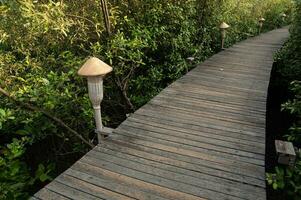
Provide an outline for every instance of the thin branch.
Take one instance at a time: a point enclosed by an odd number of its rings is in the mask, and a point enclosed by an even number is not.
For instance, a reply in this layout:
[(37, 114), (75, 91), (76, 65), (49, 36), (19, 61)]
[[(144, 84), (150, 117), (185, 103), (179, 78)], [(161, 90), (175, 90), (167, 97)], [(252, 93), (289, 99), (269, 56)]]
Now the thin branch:
[(105, 25), (108, 36), (112, 35), (111, 34), (111, 29), (109, 17), (109, 13), (106, 0), (101, 0), (101, 7), (103, 15), (103, 18)]
[(72, 17), (85, 20), (86, 21), (90, 23), (95, 27), (96, 27), (96, 25), (93, 21), (89, 19), (84, 17), (71, 14), (66, 14), (66, 16)]
[(34, 106), (27, 103), (22, 102), (18, 100), (9, 93), (2, 88), (0, 86), (0, 93), (7, 97), (16, 102), (18, 106), (21, 106), (33, 111), (38, 112), (40, 112), (46, 116), (50, 119), (54, 121), (58, 124), (66, 129), (78, 138), (83, 142), (92, 148), (95, 146), (92, 144), (80, 135), (78, 132), (71, 128), (60, 119), (43, 110), (39, 108)]

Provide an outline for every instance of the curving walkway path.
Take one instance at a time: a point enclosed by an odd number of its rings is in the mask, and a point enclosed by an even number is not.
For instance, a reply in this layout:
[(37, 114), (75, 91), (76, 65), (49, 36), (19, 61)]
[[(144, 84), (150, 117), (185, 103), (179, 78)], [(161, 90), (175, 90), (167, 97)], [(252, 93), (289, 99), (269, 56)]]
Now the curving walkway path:
[(265, 148), (266, 104), (268, 87), (273, 60), (273, 53), (281, 47), (289, 33), (285, 28), (272, 31), (239, 43), (228, 49), (213, 56), (162, 91), (161, 93), (123, 122), (103, 144), (97, 146), (62, 174), (35, 195), (32, 199), (105, 199), (112, 200), (145, 199), (198, 200), (204, 199), (219, 200), (237, 200), (241, 199), (256, 200), (266, 200), (265, 167)]

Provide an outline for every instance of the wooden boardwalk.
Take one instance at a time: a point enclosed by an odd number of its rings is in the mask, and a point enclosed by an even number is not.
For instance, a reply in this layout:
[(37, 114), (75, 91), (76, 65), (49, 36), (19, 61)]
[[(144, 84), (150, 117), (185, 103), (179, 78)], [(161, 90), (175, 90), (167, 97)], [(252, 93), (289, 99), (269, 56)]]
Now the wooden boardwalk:
[(32, 199), (104, 199), (113, 200), (144, 199), (199, 200), (203, 199), (220, 200), (236, 200), (240, 199), (257, 200), (266, 200), (265, 181), (265, 125), (267, 92), (273, 60), (272, 55), (283, 43), (288, 36), (288, 29), (278, 29), (241, 42), (228, 49), (213, 56), (162, 91), (161, 93), (123, 122), (103, 144), (97, 146), (62, 174), (35, 195)]

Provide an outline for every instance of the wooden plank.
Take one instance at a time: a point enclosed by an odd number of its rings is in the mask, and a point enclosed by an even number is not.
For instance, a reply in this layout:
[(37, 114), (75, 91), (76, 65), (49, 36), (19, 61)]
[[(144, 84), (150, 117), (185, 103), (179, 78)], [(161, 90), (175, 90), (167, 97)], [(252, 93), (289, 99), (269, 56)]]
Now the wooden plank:
[(213, 62), (206, 62), (197, 67), (190, 71), (192, 73), (200, 73), (204, 72), (208, 73), (212, 72), (221, 73), (226, 73), (234, 75), (244, 76), (248, 76), (254, 78), (255, 80), (259, 79), (260, 80), (268, 80), (270, 75), (270, 70), (271, 69), (267, 68), (263, 70), (262, 68), (256, 68), (259, 67), (255, 65), (247, 68), (240, 65), (224, 64), (220, 64)]
[(222, 79), (216, 79), (204, 76), (196, 79), (186, 78), (184, 75), (184, 77), (178, 80), (178, 82), (185, 83), (200, 85), (211, 86), (222, 88), (231, 91), (242, 91), (250, 93), (254, 93), (255, 95), (258, 93), (266, 96), (267, 92), (265, 86), (256, 85), (254, 81), (254, 84), (246, 85), (238, 81), (234, 82), (235, 81), (229, 82), (231, 81), (225, 81)]
[(224, 81), (225, 79), (227, 82), (231, 82), (238, 83), (236, 82), (242, 83), (242, 82), (247, 86), (256, 82), (256, 84), (267, 85), (269, 84), (269, 80), (266, 79), (266, 77), (262, 78), (259, 76), (250, 76), (250, 74), (246, 74), (230, 72), (228, 74), (227, 71), (225, 69), (219, 70), (205, 69), (201, 72), (195, 72), (197, 71), (188, 72), (185, 76), (185, 78), (194, 79), (201, 79), (204, 77), (209, 77), (213, 79), (216, 79)]
[[(217, 119), (222, 121), (222, 124), (227, 123), (235, 123), (242, 124), (247, 126), (254, 127), (254, 123), (250, 121), (242, 120), (242, 115), (238, 114), (241, 108), (237, 107), (235, 108), (231, 106), (224, 106), (223, 103), (216, 103), (218, 109), (213, 109), (214, 104), (210, 103), (207, 103), (207, 100), (202, 100), (183, 97), (183, 103), (179, 103), (172, 99), (172, 96), (168, 97), (168, 95), (163, 95), (157, 97), (150, 101), (150, 103), (142, 107), (141, 110), (155, 109), (164, 109), (171, 112), (176, 112), (183, 115), (188, 114), (191, 116), (197, 116), (202, 117), (205, 115), (207, 120), (215, 120)], [(261, 132), (265, 125), (265, 121), (263, 120), (265, 117), (265, 112), (257, 115), (249, 115), (246, 113), (245, 116), (250, 116), (254, 118), (256, 116), (260, 119), (255, 121), (259, 125), (254, 129), (258, 128)], [(229, 118), (225, 115), (214, 112), (216, 110), (224, 113), (229, 111)], [(191, 108), (198, 109), (194, 112), (190, 112)], [(173, 101), (173, 104), (165, 104), (169, 101)], [(211, 107), (211, 115), (206, 114), (206, 113), (210, 112)], [(238, 119), (233, 116), (241, 116)], [(176, 109), (176, 111), (169, 111), (173, 109)], [(247, 108), (245, 112), (249, 111)], [(180, 99), (182, 98), (174, 97)]]
[[(187, 80), (196, 82), (200, 82), (207, 81), (214, 82), (219, 81), (220, 85), (222, 82), (222, 86), (239, 86), (240, 89), (251, 90), (255, 90), (259, 92), (263, 91), (267, 88), (263, 87), (268, 84), (268, 82), (264, 80), (264, 81), (256, 79), (246, 78), (239, 76), (231, 76), (233, 77), (227, 76), (226, 78), (225, 74), (220, 73), (218, 74), (208, 73), (204, 73), (206, 72), (200, 73), (189, 72), (179, 80)], [(256, 83), (255, 85), (253, 84)]]
[(221, 88), (221, 87), (215, 84), (210, 85), (206, 83), (199, 84), (191, 83), (187, 82), (177, 82), (173, 83), (170, 87), (180, 87), (185, 88), (189, 91), (193, 91), (197, 89), (200, 90), (215, 91), (213, 92), (225, 93), (229, 95), (239, 95), (243, 98), (249, 97), (249, 98), (254, 100), (265, 101), (266, 99), (266, 94), (262, 93), (263, 94), (257, 93), (252, 93), (247, 91), (231, 90), (225, 90), (225, 88)]
[(90, 200), (96, 200), (103, 199), (98, 197), (97, 197), (93, 195), (80, 191), (71, 187), (65, 185), (55, 180), (54, 180), (46, 186), (47, 189), (53, 191), (71, 199), (78, 200), (83, 200), (81, 199)]
[(240, 63), (228, 61), (228, 60), (223, 62), (212, 59), (208, 59), (199, 65), (199, 67), (193, 69), (192, 71), (194, 70), (198, 71), (199, 69), (200, 71), (203, 66), (211, 65), (216, 66), (226, 66), (226, 68), (233, 69), (240, 69), (247, 72), (266, 72), (266, 73), (270, 71), (271, 66), (269, 67), (268, 68), (266, 64), (258, 63), (251, 63), (253, 62), (245, 63)]
[[(268, 66), (271, 66), (273, 62), (273, 60), (266, 60), (258, 58), (260, 60), (254, 60), (255, 59), (253, 56), (252, 58), (248, 59), (247, 57), (243, 58), (241, 58), (238, 56), (225, 56), (221, 54), (216, 54), (212, 57), (208, 59), (210, 60), (214, 60), (214, 62), (228, 62), (242, 64), (260, 64)], [(253, 58), (253, 60), (252, 59)]]
[[(221, 100), (220, 101), (216, 100), (212, 98), (211, 103), (216, 103), (214, 102), (221, 103), (221, 102), (225, 105), (229, 104), (230, 105), (237, 105), (239, 106), (240, 104), (235, 102), (254, 102), (255, 105), (262, 103), (265, 103), (266, 101), (264, 97), (260, 97), (254, 96), (252, 98), (250, 93), (236, 94), (223, 90), (224, 91), (215, 90), (212, 87), (211, 89), (207, 87), (195, 85), (184, 84), (180, 84), (174, 83), (167, 88), (162, 91), (163, 94), (167, 92), (179, 93), (180, 94), (188, 98), (200, 98), (200, 99), (208, 97), (206, 96), (211, 96), (220, 98)], [(228, 98), (233, 99), (230, 101), (223, 101), (222, 99), (230, 99)], [(203, 99), (206, 100), (208, 99)]]
[[(188, 94), (165, 90), (158, 96), (152, 99), (149, 103), (156, 104), (157, 101), (159, 105), (161, 100), (165, 102), (168, 101), (168, 105), (177, 106), (181, 108), (190, 109), (196, 109), (196, 111), (205, 112), (209, 112), (215, 115), (220, 115), (225, 116), (229, 115), (229, 118), (240, 119), (249, 121), (257, 123), (265, 123), (265, 113), (260, 113), (262, 114), (251, 112), (247, 112), (252, 109), (251, 103), (245, 102), (245, 112), (242, 112), (243, 108), (240, 108), (238, 103), (231, 104), (223, 103), (223, 99), (216, 98), (215, 96), (208, 95), (201, 97), (201, 95)], [(216, 101), (217, 106), (214, 106)]]
[(191, 158), (168, 152), (162, 151), (144, 146), (134, 144), (124, 141), (116, 139), (110, 140), (106, 140), (104, 144), (106, 148), (117, 150), (119, 149), (126, 153), (133, 155), (138, 156), (149, 159), (154, 161), (161, 162), (166, 164), (184, 168), (191, 171), (211, 176), (211, 181), (219, 181), (223, 180), (227, 182), (229, 181), (253, 185), (260, 187), (265, 188), (265, 184), (262, 180), (245, 175), (237, 174), (234, 170), (234, 172), (222, 170), (217, 166), (208, 164), (208, 166), (206, 162), (199, 162), (192, 158)]
[[(217, 91), (209, 90), (208, 88), (200, 86), (199, 87), (195, 85), (189, 85), (183, 84), (185, 85), (173, 85), (162, 91), (163, 94), (172, 92), (175, 93), (182, 95), (188, 98), (189, 99), (199, 99), (206, 100), (212, 103), (223, 103), (224, 105), (235, 106), (240, 106), (242, 107), (243, 105), (250, 104), (251, 107), (259, 105), (265, 104), (266, 102), (267, 101), (262, 98), (249, 98), (250, 94), (251, 93), (246, 93), (239, 95), (227, 92), (228, 91), (220, 92), (222, 91)], [(247, 109), (250, 107), (244, 107)], [(161, 93), (160, 95), (157, 96), (161, 96)], [(262, 110), (262, 108), (259, 109)]]
[[(138, 168), (139, 164), (137, 163), (134, 164), (130, 161), (115, 163), (111, 161), (114, 160), (114, 157), (111, 157), (110, 161), (103, 159), (98, 159), (94, 157), (87, 154), (81, 161), (97, 167), (115, 172), (119, 174), (125, 175), (148, 183), (155, 184), (160, 186), (191, 195), (196, 197), (200, 197), (204, 199), (208, 198), (208, 195), (217, 200), (224, 200), (230, 198), (234, 200), (237, 199), (241, 199), (234, 196), (230, 196), (222, 193), (218, 193), (210, 191), (204, 189), (190, 184), (190, 185), (183, 183), (184, 176), (183, 175), (165, 171), (163, 171), (157, 168), (155, 170), (147, 166), (148, 165), (143, 165), (143, 167)], [(182, 178), (181, 182), (165, 178), (173, 176), (173, 178), (178, 180)], [(146, 173), (143, 171), (145, 170), (149, 171)], [(105, 157), (104, 155), (101, 156)]]
[[(97, 183), (92, 185), (89, 181), (89, 180), (85, 174), (83, 175), (85, 176), (84, 180), (88, 180), (87, 182), (80, 179), (81, 176), (77, 174), (73, 170), (69, 169), (66, 171), (58, 177), (57, 176), (56, 181), (80, 191), (91, 194), (97, 197), (108, 200), (129, 200), (134, 199), (124, 195), (127, 192), (123, 192), (123, 195), (122, 195), (116, 192), (121, 192), (123, 190), (119, 188), (119, 190), (114, 192), (112, 190), (117, 187), (111, 183), (113, 181), (102, 179), (98, 179)], [(136, 192), (132, 192), (133, 194)], [(129, 190), (128, 188), (127, 191)], [(136, 195), (131, 195), (134, 196)]]
[[(264, 191), (263, 188), (259, 188), (258, 186), (243, 184), (239, 182), (227, 179), (227, 176), (219, 177), (215, 174), (211, 175), (210, 173), (206, 175), (206, 169), (204, 173), (204, 171), (191, 170), (188, 166), (191, 166), (193, 170), (195, 168), (194, 166), (184, 162), (147, 153), (137, 150), (137, 149), (121, 145), (121, 150), (116, 144), (110, 143), (109, 145), (105, 144), (97, 146), (91, 153), (94, 153), (95, 151), (104, 153), (109, 155), (144, 164), (165, 170), (185, 175), (196, 178), (198, 182), (203, 181), (207, 182), (210, 184), (214, 184), (213, 188), (225, 187), (223, 191), (228, 194), (232, 193), (236, 193), (238, 195), (245, 196), (257, 196), (254, 193), (260, 192)], [(239, 194), (243, 190), (247, 190), (252, 194)], [(97, 159), (100, 156), (96, 156)], [(203, 187), (208, 187), (207, 185)]]
[[(209, 109), (204, 106), (201, 107), (200, 104), (194, 103), (198, 101), (194, 101), (188, 100), (183, 98), (183, 101), (176, 101), (182, 98), (180, 98), (170, 95), (161, 95), (156, 97), (149, 102), (149, 104), (154, 106), (167, 108), (174, 109), (177, 111), (192, 112), (197, 116), (205, 116), (206, 118), (219, 119), (219, 120), (232, 122), (242, 124), (259, 127), (265, 127), (265, 124), (264, 115), (261, 116), (261, 118), (256, 118), (252, 116), (249, 116), (247, 112), (245, 116), (240, 113), (232, 112), (230, 112), (226, 110)], [(146, 108), (148, 107), (143, 107)]]
[(232, 138), (240, 139), (253, 142), (256, 142), (260, 144), (265, 144), (265, 141), (263, 137), (254, 135), (244, 134), (238, 131), (229, 130), (221, 129), (220, 127), (216, 126), (212, 126), (205, 123), (200, 123), (196, 125), (189, 122), (178, 121), (177, 119), (164, 118), (162, 117), (159, 118), (155, 116), (140, 115), (136, 113), (130, 117), (132, 118), (130, 119), (140, 119), (138, 120), (144, 119), (153, 122), (166, 124), (185, 129), (188, 131), (192, 130), (195, 131), (211, 133), (212, 135), (216, 135), (219, 136), (219, 135)]
[(216, 136), (205, 132), (199, 132), (191, 130), (188, 131), (185, 129), (176, 128), (172, 126), (160, 125), (160, 124), (144, 121), (138, 119), (134, 119), (130, 118), (124, 122), (121, 126), (125, 125), (130, 127), (144, 129), (142, 130), (147, 130), (159, 133), (163, 133), (168, 136), (171, 135), (190, 140), (213, 145), (217, 146), (226, 147), (233, 149), (241, 150), (247, 152), (252, 152), (258, 154), (264, 155), (265, 153), (264, 145), (253, 142), (247, 141), (246, 140), (245, 144), (238, 139), (220, 136)]
[[(202, 172), (197, 172), (183, 167), (180, 162), (173, 162), (166, 165), (164, 161), (167, 159), (163, 159), (158, 156), (157, 157), (151, 154), (146, 154), (130, 148), (124, 149), (120, 152), (119, 146), (105, 144), (97, 147), (91, 153), (99, 152), (107, 154), (109, 159), (111, 158), (110, 156), (116, 157), (136, 162), (150, 166), (179, 174), (186, 175), (190, 178), (187, 181), (188, 184), (191, 184), (190, 180), (191, 178), (196, 180), (196, 184), (203, 184), (202, 181), (206, 184), (202, 186), (209, 189), (215, 191), (222, 191), (226, 194), (231, 194), (235, 196), (250, 199), (255, 199), (259, 198), (264, 191), (264, 189), (250, 185), (243, 184), (214, 176), (208, 175)], [(248, 193), (244, 193), (243, 191), (248, 191)], [(103, 158), (102, 156), (99, 157)]]
[[(205, 200), (205, 199), (192, 195), (165, 187), (163, 187), (158, 184), (151, 183), (138, 179), (118, 173), (112, 171), (111, 172), (112, 168), (111, 166), (110, 168), (105, 165), (97, 164), (102, 160), (98, 159), (95, 161), (98, 163), (94, 163), (95, 160), (92, 160), (87, 157), (84, 157), (74, 165), (71, 168), (75, 170), (84, 172), (90, 175), (91, 179), (93, 178), (91, 177), (101, 177), (103, 176), (110, 177), (122, 183), (131, 184), (133, 187), (142, 188), (146, 190), (153, 191), (161, 196), (165, 198), (173, 199), (186, 200)], [(136, 171), (131, 171), (133, 176), (136, 176), (140, 174), (135, 172)], [(90, 164), (92, 163), (96, 165), (94, 165)], [(123, 172), (123, 168), (121, 171)]]
[(136, 118), (132, 117), (122, 123), (131, 126), (131, 125), (137, 127), (146, 127), (151, 130), (158, 130), (163, 129), (168, 132), (178, 132), (184, 136), (188, 138), (192, 138), (197, 141), (201, 140), (204, 142), (212, 143), (223, 146), (227, 147), (231, 147), (235, 148), (236, 147), (240, 149), (244, 149), (245, 151), (256, 152), (260, 154), (265, 154), (265, 145), (259, 142), (255, 142), (245, 139), (238, 136), (238, 138), (232, 137), (228, 135), (216, 134), (214, 130), (205, 131), (207, 130), (198, 131), (191, 129), (184, 128), (168, 123), (170, 122), (164, 123), (164, 121), (158, 120), (152, 120)]
[(222, 85), (217, 81), (205, 81), (207, 80), (198, 81), (182, 79), (179, 79), (178, 82), (179, 83), (198, 86), (203, 86), (211, 88), (218, 90), (222, 90), (226, 91), (230, 93), (239, 94), (240, 93), (248, 94), (249, 96), (258, 95), (264, 97), (265, 99), (267, 95), (267, 91), (257, 90), (249, 88), (242, 88), (238, 86), (240, 84), (229, 86), (231, 85)]
[[(65, 178), (70, 178), (77, 179), (76, 184), (80, 181), (93, 187), (85, 190), (91, 190), (92, 188), (91, 194), (99, 195), (99, 191), (101, 191), (101, 196), (103, 197), (105, 192), (105, 196), (104, 198), (109, 200), (112, 199), (128, 200), (132, 199), (136, 199), (151, 200), (151, 199), (166, 200), (166, 199), (148, 191), (141, 190), (137, 188), (134, 188), (130, 185), (124, 183), (120, 184), (119, 181), (111, 177), (106, 176), (102, 175), (90, 175), (88, 170), (83, 169), (81, 165), (76, 165), (72, 167), (73, 168), (65, 172)], [(64, 182), (70, 182), (69, 180)]]
[[(200, 140), (196, 140), (190, 139), (187, 137), (185, 137), (179, 133), (175, 132), (173, 133), (166, 130), (162, 129), (158, 131), (152, 131), (146, 128), (141, 128), (133, 126), (129, 126), (125, 124), (122, 124), (119, 129), (120, 130), (131, 135), (140, 135), (160, 139), (158, 140), (163, 140), (173, 142), (180, 144), (187, 145), (191, 147), (195, 147), (202, 150), (202, 149), (209, 150), (210, 150), (210, 154), (211, 153), (218, 155), (223, 155), (226, 157), (231, 156), (231, 158), (235, 158), (235, 157), (239, 160), (244, 157), (249, 158), (248, 162), (261, 165), (263, 164), (264, 156), (259, 154), (232, 148), (215, 145), (206, 143)], [(236, 155), (240, 156), (238, 157), (234, 156)]]
[(187, 73), (186, 75), (196, 76), (198, 77), (203, 74), (207, 74), (211, 76), (221, 76), (226, 78), (235, 77), (238, 79), (242, 79), (252, 81), (257, 80), (264, 83), (269, 83), (269, 75), (268, 73), (264, 74), (256, 72), (251, 73), (251, 71), (242, 70), (241, 68), (237, 69), (231, 69), (220, 67), (222, 66), (215, 67), (208, 65), (203, 65), (202, 68), (202, 70), (193, 70)]
[(67, 197), (52, 191), (46, 188), (44, 188), (42, 189), (35, 194), (34, 197), (37, 197), (38, 199), (47, 200), (45, 199), (50, 200), (67, 200), (71, 198), (67, 198)]
[[(194, 105), (204, 110), (208, 110), (215, 111), (215, 110), (233, 113), (234, 114), (242, 116), (250, 116), (254, 118), (261, 119), (265, 117), (265, 112), (254, 105), (245, 101), (245, 105), (243, 107), (242, 103), (230, 102), (230, 100), (227, 102), (223, 97), (219, 98), (214, 97), (209, 94), (204, 93), (204, 95), (196, 94), (195, 94), (191, 92), (176, 92), (171, 90), (167, 90), (162, 92), (162, 95), (160, 95), (154, 98), (154, 100), (167, 99), (172, 99), (176, 100), (180, 99), (182, 100), (175, 103), (182, 104)], [(152, 100), (149, 102), (153, 102)]]
[(243, 63), (227, 62), (225, 61), (223, 62), (211, 60), (206, 60), (197, 67), (190, 71), (201, 71), (202, 67), (211, 66), (213, 66), (226, 69), (231, 69), (240, 70), (245, 72), (254, 73), (262, 73), (266, 75), (269, 74), (270, 70), (270, 68), (267, 68), (265, 64), (261, 64), (257, 63), (258, 64), (250, 63)]
[[(197, 178), (192, 176), (188, 176), (187, 174), (179, 173), (180, 171), (174, 172), (169, 168), (166, 169), (161, 163), (157, 163), (154, 171), (154, 167), (144, 160), (142, 161), (140, 158), (140, 162), (137, 162), (137, 158), (135, 157), (124, 154), (118, 157), (113, 151), (111, 154), (104, 150), (105, 151), (90, 151), (87, 155), (92, 157), (96, 161), (99, 157), (104, 164), (108, 162), (113, 164), (119, 165), (122, 169), (126, 168), (134, 170), (139, 172), (151, 174), (158, 177), (175, 182), (184, 184), (189, 186), (187, 187), (196, 187), (202, 191), (202, 195), (197, 195), (202, 197), (209, 198), (215, 196), (222, 199), (233, 196), (236, 197), (243, 197), (240, 190), (235, 191), (231, 188), (224, 185), (218, 185), (209, 181), (203, 179), (201, 180)], [(221, 194), (215, 194), (220, 191), (222, 191)]]
[(187, 113), (173, 112), (172, 111), (165, 108), (160, 109), (158, 108), (152, 107), (152, 109), (150, 109), (150, 105), (146, 105), (148, 109), (142, 108), (138, 110), (135, 114), (138, 114), (146, 116), (150, 116), (159, 118), (163, 119), (167, 119), (167, 118), (180, 123), (186, 123), (192, 125), (210, 127), (223, 130), (235, 132), (252, 136), (260, 137), (264, 138), (265, 136), (265, 131), (264, 129), (259, 127), (257, 128), (253, 128), (252, 126), (242, 125), (236, 123), (226, 122), (227, 121), (222, 121), (196, 116), (192, 116)]
[[(163, 149), (162, 145), (165, 145), (165, 148), (170, 149), (174, 147), (177, 148), (181, 148), (181, 152), (185, 152), (190, 153), (190, 155), (194, 154), (199, 156), (200, 158), (214, 162), (223, 164), (235, 162), (239, 165), (243, 166), (248, 164), (252, 164), (257, 166), (264, 166), (263, 155), (254, 154), (254, 158), (249, 155), (253, 153), (244, 152), (236, 150), (224, 148), (220, 148), (216, 147), (215, 149), (211, 146), (207, 144), (202, 144), (202, 146), (196, 146), (192, 141), (190, 145), (186, 140), (181, 141), (179, 138), (169, 136), (169, 138), (161, 134), (157, 134), (153, 132), (148, 132), (144, 130), (134, 129), (130, 131), (123, 129), (119, 129), (114, 132), (119, 135), (123, 135), (128, 137), (134, 141), (132, 142), (138, 142), (135, 140), (140, 140), (139, 144), (151, 145), (157, 141), (156, 145), (158, 145)], [(135, 133), (134, 130), (138, 130)], [(226, 152), (222, 152), (221, 149)], [(144, 140), (144, 142), (140, 141)]]
[[(130, 143), (147, 147), (155, 149), (161, 151), (167, 152), (173, 156), (185, 157), (185, 159), (192, 160), (197, 163), (201, 163), (213, 168), (220, 169), (224, 171), (228, 171), (243, 175), (249, 176), (260, 179), (264, 179), (264, 167), (254, 164), (241, 162), (233, 158), (232, 160), (228, 158), (220, 157), (216, 155), (208, 154), (193, 150), (197, 150), (191, 147), (177, 144), (176, 143), (159, 140), (144, 136), (145, 137), (139, 136), (135, 136), (135, 137), (124, 134), (118, 132), (118, 136), (118, 140), (123, 140)], [(118, 129), (113, 133), (117, 134)], [(115, 136), (114, 139), (117, 139)]]

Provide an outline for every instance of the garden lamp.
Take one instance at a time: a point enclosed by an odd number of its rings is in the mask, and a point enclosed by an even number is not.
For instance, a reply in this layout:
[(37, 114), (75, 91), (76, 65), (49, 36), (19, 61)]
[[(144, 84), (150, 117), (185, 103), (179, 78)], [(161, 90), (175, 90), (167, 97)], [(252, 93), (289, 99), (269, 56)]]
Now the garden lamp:
[(261, 32), (261, 30), (263, 26), (263, 24), (265, 20), (265, 19), (261, 17), (258, 21), (259, 23), (259, 35)]
[(288, 16), (284, 13), (283, 13), (279, 16), (281, 16), (283, 22), (286, 20), (284, 19)]
[(222, 39), (221, 44), (221, 48), (224, 49), (224, 41), (226, 36), (226, 32), (229, 27), (230, 27), (227, 23), (223, 22), (220, 24), (220, 28), (219, 26), (221, 33), (221, 41)]
[(103, 80), (104, 76), (112, 71), (112, 67), (111, 67), (99, 59), (95, 57), (90, 57), (78, 71), (78, 74), (81, 76), (87, 77), (88, 85), (88, 89), (89, 97), (93, 105), (96, 128), (95, 132), (97, 133), (98, 141), (99, 142), (100, 142), (104, 135), (103, 130), (104, 128), (102, 123), (101, 114), (101, 107), (100, 105), (103, 98)]

